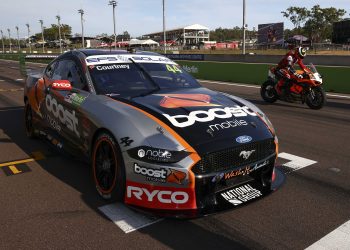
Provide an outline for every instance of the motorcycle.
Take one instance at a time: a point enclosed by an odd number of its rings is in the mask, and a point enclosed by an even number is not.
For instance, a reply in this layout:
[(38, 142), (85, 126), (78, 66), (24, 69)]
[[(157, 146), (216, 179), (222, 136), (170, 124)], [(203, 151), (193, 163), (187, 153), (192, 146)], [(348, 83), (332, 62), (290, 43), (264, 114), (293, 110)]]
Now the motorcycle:
[(268, 79), (261, 85), (260, 93), (264, 101), (271, 103), (275, 103), (278, 99), (283, 101), (295, 103), (296, 102), (306, 103), (311, 109), (317, 110), (322, 108), (326, 102), (326, 97), (324, 89), (322, 87), (323, 82), (322, 77), (318, 72), (313, 64), (309, 64), (305, 71), (301, 70), (297, 70), (298, 74), (303, 76), (303, 78), (295, 78), (288, 87), (289, 89), (288, 94), (282, 92), (279, 96), (277, 89), (277, 85), (279, 81), (276, 76), (275, 72), (277, 68), (270, 68), (268, 74)]

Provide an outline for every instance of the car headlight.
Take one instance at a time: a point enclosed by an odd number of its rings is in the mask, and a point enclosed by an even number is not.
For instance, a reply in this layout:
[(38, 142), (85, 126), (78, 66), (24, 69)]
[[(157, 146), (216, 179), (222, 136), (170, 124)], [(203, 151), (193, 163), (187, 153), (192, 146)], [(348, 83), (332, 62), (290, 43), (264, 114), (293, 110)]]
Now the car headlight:
[(190, 153), (186, 151), (172, 151), (164, 149), (156, 148), (145, 146), (141, 146), (139, 147), (133, 148), (127, 151), (130, 157), (131, 157), (138, 160), (150, 163), (175, 163), (180, 161), (186, 157), (190, 155)]
[(268, 118), (263, 111), (253, 104), (241, 98), (235, 96), (235, 97), (225, 93), (221, 93), (228, 97), (234, 101), (236, 101), (236, 100), (240, 102), (246, 106), (258, 115), (260, 119), (264, 122), (274, 136), (276, 136), (276, 133), (274, 127), (271, 122)]

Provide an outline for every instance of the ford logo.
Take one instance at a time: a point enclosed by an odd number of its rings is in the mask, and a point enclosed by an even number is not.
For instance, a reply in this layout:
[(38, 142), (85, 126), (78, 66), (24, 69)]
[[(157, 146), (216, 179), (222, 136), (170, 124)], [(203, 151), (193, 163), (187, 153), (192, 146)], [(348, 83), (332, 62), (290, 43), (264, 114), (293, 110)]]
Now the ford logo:
[(247, 143), (251, 141), (252, 141), (252, 137), (244, 135), (245, 136), (240, 136), (236, 138), (236, 142), (241, 143)]

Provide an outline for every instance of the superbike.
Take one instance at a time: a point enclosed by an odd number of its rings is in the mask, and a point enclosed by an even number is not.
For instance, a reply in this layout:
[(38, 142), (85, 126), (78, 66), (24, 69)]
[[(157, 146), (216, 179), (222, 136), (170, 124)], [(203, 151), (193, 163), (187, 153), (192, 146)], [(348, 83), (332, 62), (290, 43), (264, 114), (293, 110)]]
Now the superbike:
[(268, 74), (268, 79), (262, 84), (260, 93), (262, 97), (266, 102), (273, 103), (279, 99), (283, 101), (292, 102), (298, 102), (305, 103), (312, 109), (321, 109), (324, 105), (326, 101), (326, 96), (324, 91), (322, 87), (322, 78), (312, 63), (303, 70), (299, 70), (296, 72), (304, 77), (302, 78), (294, 78), (289, 85), (288, 88), (289, 91), (285, 91), (278, 95), (277, 86), (278, 82), (277, 78), (275, 74), (276, 68), (270, 68)]

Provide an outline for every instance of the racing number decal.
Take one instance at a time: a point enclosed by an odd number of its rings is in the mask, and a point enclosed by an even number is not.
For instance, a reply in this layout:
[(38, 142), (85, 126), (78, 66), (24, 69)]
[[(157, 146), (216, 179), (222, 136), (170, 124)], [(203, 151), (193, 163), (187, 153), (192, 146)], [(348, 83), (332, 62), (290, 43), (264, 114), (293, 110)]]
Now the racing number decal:
[(167, 64), (166, 66), (167, 70), (176, 74), (178, 71), (178, 73), (182, 73), (182, 69), (181, 71), (176, 65), (171, 65)]
[(120, 139), (120, 143), (124, 145), (124, 147), (126, 147), (130, 146), (133, 141), (134, 140), (132, 140), (128, 137), (124, 137)]

